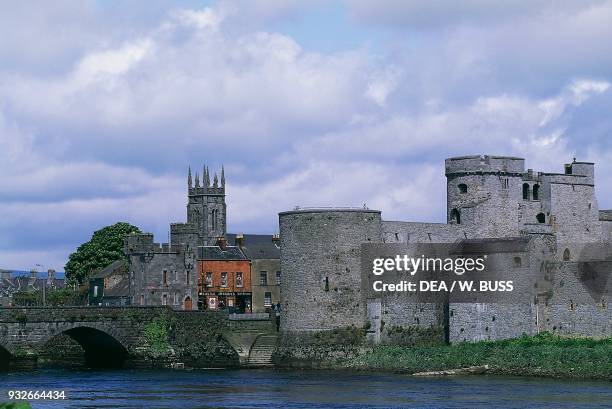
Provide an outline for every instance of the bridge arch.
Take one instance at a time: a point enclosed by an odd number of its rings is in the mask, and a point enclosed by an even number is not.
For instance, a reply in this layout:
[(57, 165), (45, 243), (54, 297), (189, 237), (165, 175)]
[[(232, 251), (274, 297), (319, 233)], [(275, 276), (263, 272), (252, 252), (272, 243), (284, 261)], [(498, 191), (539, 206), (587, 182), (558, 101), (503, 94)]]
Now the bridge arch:
[(66, 335), (79, 344), (83, 350), (84, 360), (84, 364), (89, 367), (103, 368), (122, 367), (127, 359), (129, 346), (125, 339), (112, 328), (96, 323), (65, 323), (57, 326), (48, 336), (41, 340), (39, 347), (39, 352), (43, 353), (54, 347), (54, 340), (59, 339), (59, 335)]
[(4, 347), (0, 342), (0, 371), (4, 371), (9, 369), (10, 362), (13, 360), (13, 354), (9, 349), (8, 347)]

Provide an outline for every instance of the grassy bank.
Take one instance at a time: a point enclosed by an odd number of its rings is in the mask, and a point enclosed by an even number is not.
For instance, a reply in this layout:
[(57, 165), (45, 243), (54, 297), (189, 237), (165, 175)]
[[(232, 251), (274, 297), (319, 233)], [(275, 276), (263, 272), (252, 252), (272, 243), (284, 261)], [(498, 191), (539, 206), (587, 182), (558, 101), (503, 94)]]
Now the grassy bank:
[(487, 341), (449, 345), (404, 347), (392, 346), (376, 346), (371, 353), (363, 354), (346, 362), (346, 367), (355, 369), (376, 370), (388, 370), (409, 373), (450, 369), (489, 364), (491, 374), (555, 377), (612, 380), (612, 338), (597, 340), (582, 338), (566, 338), (546, 333), (533, 336), (524, 336), (516, 339), (497, 341)]

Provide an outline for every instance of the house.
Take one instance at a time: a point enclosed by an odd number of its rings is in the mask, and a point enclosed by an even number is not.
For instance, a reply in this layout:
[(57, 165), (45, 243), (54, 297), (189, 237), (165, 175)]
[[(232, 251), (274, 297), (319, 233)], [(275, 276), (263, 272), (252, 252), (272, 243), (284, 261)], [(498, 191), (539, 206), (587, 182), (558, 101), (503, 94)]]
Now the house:
[(128, 269), (128, 264), (126, 260), (117, 260), (92, 275), (89, 280), (88, 301), (89, 305), (103, 306), (130, 305), (130, 300), (129, 287), (130, 281), (127, 273)]
[(246, 257), (250, 262), (250, 268), (252, 295), (252, 313), (258, 313), (269, 312), (272, 306), (280, 302), (280, 287), (281, 281), (280, 256), (279, 239), (278, 235), (250, 234), (228, 234), (228, 240), (238, 246)]
[(248, 313), (252, 312), (251, 278), (249, 261), (238, 246), (227, 246), (226, 241), (222, 239), (218, 241), (219, 245), (211, 246), (199, 246), (198, 252), (199, 300), (200, 308), (213, 310), (227, 308), (232, 312), (241, 313)]
[(60, 278), (55, 277), (55, 270), (49, 268), (46, 278), (40, 278), (38, 273), (35, 269), (25, 275), (16, 273), (9, 270), (0, 270), (0, 306), (5, 307), (19, 305), (46, 305), (47, 298), (48, 294), (55, 290), (63, 289), (65, 286), (65, 280)]

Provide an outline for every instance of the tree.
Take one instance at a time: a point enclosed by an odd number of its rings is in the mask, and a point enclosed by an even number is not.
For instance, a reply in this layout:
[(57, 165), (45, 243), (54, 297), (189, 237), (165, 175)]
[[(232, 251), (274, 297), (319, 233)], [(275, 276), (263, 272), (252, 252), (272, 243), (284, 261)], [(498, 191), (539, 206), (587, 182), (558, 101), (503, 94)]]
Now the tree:
[(88, 279), (92, 273), (105, 267), (115, 261), (126, 258), (124, 251), (124, 239), (128, 234), (137, 233), (141, 233), (140, 229), (128, 223), (120, 222), (113, 225), (105, 227), (93, 233), (91, 240), (79, 246), (77, 250), (69, 256), (69, 260), (65, 266), (65, 271), (68, 282), (81, 284)]

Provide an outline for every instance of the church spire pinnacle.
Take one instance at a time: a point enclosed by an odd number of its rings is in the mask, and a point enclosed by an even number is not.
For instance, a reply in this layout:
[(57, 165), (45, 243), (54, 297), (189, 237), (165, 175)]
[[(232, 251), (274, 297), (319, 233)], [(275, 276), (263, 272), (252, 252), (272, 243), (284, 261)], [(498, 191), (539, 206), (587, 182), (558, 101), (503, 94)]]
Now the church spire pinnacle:
[(197, 171), (195, 177), (195, 187), (198, 188), (200, 187), (199, 175)]
[(225, 180), (224, 167), (222, 164), (221, 175), (221, 187), (224, 188), (225, 186)]
[(189, 165), (188, 176), (188, 188), (192, 188), (192, 177), (191, 168)]

